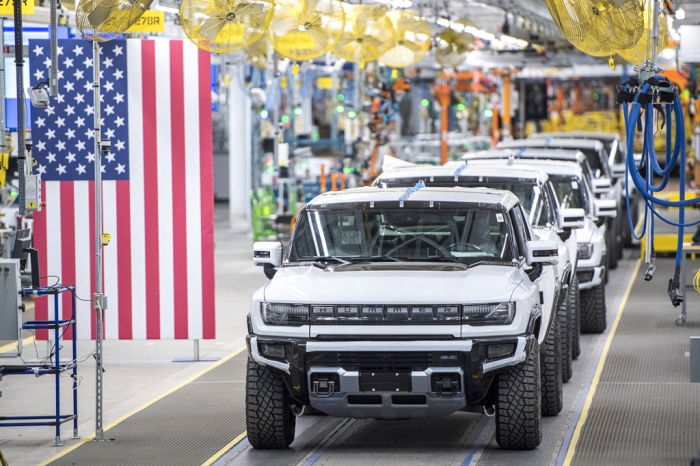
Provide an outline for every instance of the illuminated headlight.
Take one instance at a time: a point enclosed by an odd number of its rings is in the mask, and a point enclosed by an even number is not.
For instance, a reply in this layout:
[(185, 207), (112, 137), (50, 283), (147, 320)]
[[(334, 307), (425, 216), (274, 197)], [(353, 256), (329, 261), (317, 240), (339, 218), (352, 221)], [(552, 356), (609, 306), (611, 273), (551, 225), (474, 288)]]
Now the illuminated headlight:
[(593, 253), (594, 247), (592, 243), (580, 243), (578, 244), (579, 252), (579, 259), (584, 260), (590, 259)]
[(495, 303), (485, 304), (463, 305), (462, 322), (473, 326), (486, 325), (507, 325), (512, 323), (515, 313), (515, 303), (511, 302), (505, 303)]
[(262, 318), (266, 325), (286, 325), (299, 326), (309, 323), (309, 306), (292, 304), (267, 303), (263, 303), (261, 309)]

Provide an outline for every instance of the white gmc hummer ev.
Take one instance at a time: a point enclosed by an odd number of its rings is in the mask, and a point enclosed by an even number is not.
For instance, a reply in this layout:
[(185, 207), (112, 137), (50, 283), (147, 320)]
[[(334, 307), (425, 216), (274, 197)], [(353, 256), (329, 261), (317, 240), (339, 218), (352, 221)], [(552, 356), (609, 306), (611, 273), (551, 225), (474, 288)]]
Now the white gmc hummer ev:
[(558, 263), (558, 248), (556, 242), (540, 240), (531, 229), (516, 196), (509, 192), (482, 188), (362, 188), (322, 194), (307, 204), (299, 215), (288, 249), (283, 253), (280, 243), (255, 243), (254, 263), (264, 266), (270, 281), (253, 295), (249, 319), (246, 413), (248, 439), (254, 448), (285, 448), (295, 439), (295, 417), (307, 406), (336, 417), (396, 419), (446, 416), (457, 411), (474, 411), (496, 416), (496, 437), (501, 448), (532, 449), (540, 444), (542, 412), (539, 335), (560, 330), (554, 318), (549, 327), (542, 324), (542, 297), (536, 281), (546, 265)]

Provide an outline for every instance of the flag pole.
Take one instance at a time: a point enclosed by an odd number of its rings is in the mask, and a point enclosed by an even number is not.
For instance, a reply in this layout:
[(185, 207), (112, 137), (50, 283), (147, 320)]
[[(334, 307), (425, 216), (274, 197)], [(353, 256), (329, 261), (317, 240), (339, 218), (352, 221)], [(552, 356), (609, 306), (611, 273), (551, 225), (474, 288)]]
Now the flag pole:
[(101, 158), (100, 103), (99, 41), (93, 39), (93, 56), (94, 134), (94, 149), (95, 209), (95, 292), (93, 296), (93, 306), (95, 310), (96, 342), (95, 358), (96, 362), (96, 428), (94, 441), (104, 441), (103, 422), (103, 367), (102, 363), (103, 339), (103, 312), (106, 308), (106, 300), (103, 294), (102, 259), (102, 201)]

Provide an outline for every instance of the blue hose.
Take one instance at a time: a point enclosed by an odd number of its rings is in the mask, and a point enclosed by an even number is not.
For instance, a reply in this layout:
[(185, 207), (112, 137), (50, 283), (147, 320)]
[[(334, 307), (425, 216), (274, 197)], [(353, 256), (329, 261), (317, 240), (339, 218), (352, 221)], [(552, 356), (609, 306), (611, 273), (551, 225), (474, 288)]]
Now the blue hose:
[[(626, 199), (629, 221), (633, 237), (638, 240), (648, 233), (653, 237), (655, 216), (667, 223), (679, 227), (676, 257), (676, 271), (669, 285), (669, 295), (675, 307), (681, 303), (683, 298), (679, 296), (679, 280), (684, 231), (685, 227), (697, 225), (700, 221), (685, 225), (685, 207), (699, 203), (700, 198), (685, 200), (686, 137), (683, 112), (678, 94), (675, 91), (672, 103), (656, 104), (656, 109), (660, 111), (665, 107), (666, 141), (665, 168), (660, 167), (654, 147), (654, 98), (644, 105), (638, 102), (641, 95), (648, 95), (651, 87), (648, 81), (641, 88), (632, 101), (630, 110), (628, 102), (623, 103), (627, 142), (627, 156), (625, 169), (627, 178), (631, 180), (645, 200), (644, 229), (638, 238), (634, 229), (629, 200), (629, 185), (626, 186)], [(670, 174), (678, 162), (680, 162), (680, 201), (668, 201), (655, 197), (654, 193), (665, 189), (670, 179)], [(635, 131), (643, 110), (644, 128), (642, 160), (639, 167), (635, 164), (633, 148)], [(679, 208), (679, 219), (678, 223), (666, 219), (656, 211), (656, 206)], [(670, 84), (667, 78), (655, 75), (656, 82)], [(651, 232), (646, 232), (646, 223), (651, 210)], [(674, 119), (676, 132), (675, 142), (672, 140), (671, 129)], [(660, 184), (654, 185), (654, 175), (661, 177)], [(645, 167), (647, 172), (643, 175), (638, 172), (641, 167)], [(629, 92), (629, 86), (625, 86), (625, 91)]]

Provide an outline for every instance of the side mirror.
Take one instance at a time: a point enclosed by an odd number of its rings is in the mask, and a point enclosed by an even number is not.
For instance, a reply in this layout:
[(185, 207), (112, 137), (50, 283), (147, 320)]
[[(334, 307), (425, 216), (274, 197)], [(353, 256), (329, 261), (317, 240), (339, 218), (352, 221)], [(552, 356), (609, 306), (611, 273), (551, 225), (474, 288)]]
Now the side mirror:
[(577, 208), (570, 208), (566, 209), (559, 209), (559, 224), (562, 229), (579, 229), (584, 227), (585, 223), (585, 210)]
[(534, 240), (536, 241), (528, 241), (525, 246), (526, 248), (526, 261), (529, 266), (536, 263), (540, 263), (544, 265), (553, 265), (558, 263), (558, 244), (554, 241)]
[(593, 194), (597, 195), (604, 194), (611, 190), (612, 186), (611, 180), (608, 178), (596, 178), (592, 180), (592, 188)]
[(595, 216), (600, 218), (605, 217), (615, 218), (617, 215), (617, 201), (613, 200), (605, 199), (594, 199)]
[(613, 178), (617, 179), (621, 179), (625, 177), (625, 164), (614, 164), (610, 166), (611, 170), (611, 174)]
[(272, 267), (279, 267), (282, 263), (282, 246), (280, 242), (254, 242), (253, 255), (254, 264), (258, 266), (262, 266), (269, 263)]

